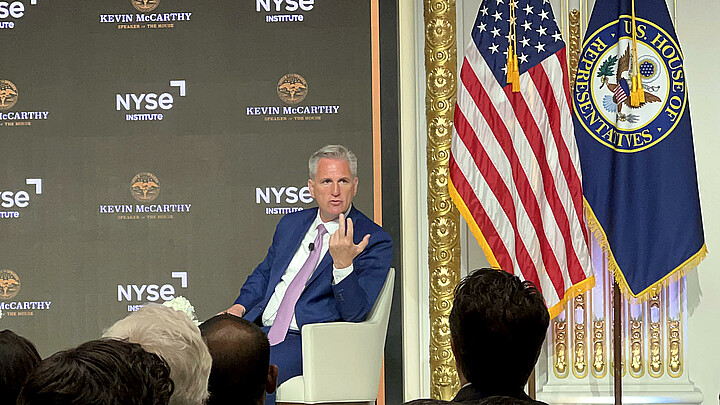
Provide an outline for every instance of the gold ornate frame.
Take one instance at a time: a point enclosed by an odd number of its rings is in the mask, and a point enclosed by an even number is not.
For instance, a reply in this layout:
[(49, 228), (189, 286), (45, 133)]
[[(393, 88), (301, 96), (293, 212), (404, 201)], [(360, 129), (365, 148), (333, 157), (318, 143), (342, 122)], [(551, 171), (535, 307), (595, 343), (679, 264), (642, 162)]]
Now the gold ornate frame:
[(455, 29), (456, 5), (454, 0), (424, 0), (425, 41), (426, 103), (429, 237), (430, 307), (430, 352), (431, 398), (451, 400), (460, 388), (450, 343), (450, 335), (448, 319), (452, 305), (453, 291), (460, 278), (459, 214), (451, 200), (448, 190), (448, 168), (457, 82), (457, 53)]

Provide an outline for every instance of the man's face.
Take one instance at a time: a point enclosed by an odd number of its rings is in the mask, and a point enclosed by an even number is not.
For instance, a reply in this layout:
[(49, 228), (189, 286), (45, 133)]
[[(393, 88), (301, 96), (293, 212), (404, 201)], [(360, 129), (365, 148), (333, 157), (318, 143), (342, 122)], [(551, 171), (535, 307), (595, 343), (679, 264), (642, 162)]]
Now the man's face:
[(314, 178), (308, 180), (308, 186), (312, 197), (316, 199), (319, 207), (321, 219), (325, 222), (336, 219), (340, 214), (348, 210), (357, 191), (358, 179), (353, 176), (348, 161), (340, 159), (321, 158), (318, 163), (317, 171)]

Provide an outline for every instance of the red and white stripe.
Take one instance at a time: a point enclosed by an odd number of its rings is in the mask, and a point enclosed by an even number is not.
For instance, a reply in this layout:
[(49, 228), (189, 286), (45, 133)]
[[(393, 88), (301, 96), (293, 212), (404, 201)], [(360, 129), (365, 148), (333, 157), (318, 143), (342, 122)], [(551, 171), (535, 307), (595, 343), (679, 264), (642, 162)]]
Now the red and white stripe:
[(553, 307), (564, 299), (566, 291), (592, 275), (591, 262), (588, 250), (588, 236), (584, 221), (580, 166), (572, 120), (564, 48), (520, 76), (520, 93), (512, 93), (510, 85), (501, 88), (476, 46), (472, 43), (467, 49), (460, 75), (450, 161), (450, 176), (454, 186), (487, 242), (501, 268), (535, 284), (542, 292), (549, 307)]
[(618, 83), (615, 88), (613, 92), (615, 97), (617, 101), (617, 103), (622, 103), (627, 97), (627, 95), (623, 88), (621, 87), (620, 83)]

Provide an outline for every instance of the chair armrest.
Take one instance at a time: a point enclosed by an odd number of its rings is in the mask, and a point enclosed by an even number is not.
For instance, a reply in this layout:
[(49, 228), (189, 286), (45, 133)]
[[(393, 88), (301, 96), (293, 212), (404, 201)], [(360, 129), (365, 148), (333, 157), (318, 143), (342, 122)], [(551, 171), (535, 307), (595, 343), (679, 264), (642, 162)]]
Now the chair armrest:
[[(379, 322), (363, 322), (359, 323), (343, 322), (333, 322), (303, 325), (302, 332), (303, 373), (305, 388), (305, 401), (316, 402), (340, 397), (355, 401), (373, 401), (377, 395), (386, 331), (379, 331), (384, 326)], [(339, 384), (333, 381), (345, 382)]]

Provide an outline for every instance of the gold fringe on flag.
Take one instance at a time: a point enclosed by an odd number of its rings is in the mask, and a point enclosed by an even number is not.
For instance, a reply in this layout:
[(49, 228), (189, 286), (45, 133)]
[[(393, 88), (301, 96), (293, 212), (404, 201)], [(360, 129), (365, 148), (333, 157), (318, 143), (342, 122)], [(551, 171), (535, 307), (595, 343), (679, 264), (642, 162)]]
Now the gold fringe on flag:
[(496, 259), (474, 218), (470, 212), (464, 201), (454, 186), (452, 179), (448, 176), (448, 190), (452, 200), (467, 223), (470, 229), (486, 257), (491, 267), (495, 269), (501, 269)]
[(595, 276), (593, 275), (576, 284), (571, 287), (565, 292), (565, 296), (556, 304), (548, 308), (551, 320), (556, 317), (565, 310), (566, 303), (574, 298), (579, 295), (583, 294), (588, 291), (592, 289), (595, 285)]
[[(454, 186), (452, 181), (448, 176), (448, 190), (450, 195), (458, 210), (466, 221), (470, 229), (486, 257), (491, 267), (495, 269), (500, 269), (499, 264), (474, 218), (463, 200)], [(566, 303), (573, 298), (586, 292), (593, 288), (595, 284), (595, 277), (591, 276), (567, 289), (563, 298), (557, 303), (548, 309), (551, 319), (556, 317), (565, 310)]]
[(699, 251), (693, 255), (658, 281), (649, 286), (642, 291), (636, 294), (630, 288), (621, 269), (618, 264), (611, 249), (605, 233), (588, 202), (584, 198), (584, 206), (586, 216), (590, 230), (608, 259), (608, 271), (612, 273), (621, 291), (626, 297), (631, 298), (633, 303), (643, 303), (652, 297), (659, 288), (666, 287), (670, 284), (677, 281), (686, 275), (686, 273), (699, 265), (708, 253), (707, 247), (704, 243)]

